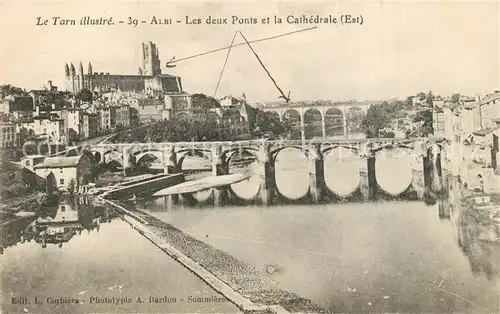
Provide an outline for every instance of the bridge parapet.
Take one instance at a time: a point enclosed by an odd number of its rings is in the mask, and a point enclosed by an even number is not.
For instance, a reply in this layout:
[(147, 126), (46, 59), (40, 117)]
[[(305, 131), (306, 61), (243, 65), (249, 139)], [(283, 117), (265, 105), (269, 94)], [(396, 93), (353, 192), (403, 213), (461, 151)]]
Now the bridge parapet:
[[(172, 173), (181, 171), (179, 164), (184, 156), (191, 152), (198, 152), (198, 155), (204, 156), (209, 159), (215, 164), (226, 164), (235, 151), (245, 151), (255, 156), (259, 160), (265, 162), (269, 161), (273, 162), (275, 157), (284, 148), (296, 148), (301, 150), (308, 156), (314, 156), (320, 158), (331, 150), (341, 147), (349, 150), (360, 158), (367, 158), (372, 157), (378, 152), (385, 149), (401, 148), (413, 155), (426, 156), (429, 147), (437, 145), (446, 145), (442, 139), (416, 138), (405, 139), (385, 138), (357, 139), (317, 139), (308, 140), (260, 140), (205, 142), (190, 142), (136, 143), (100, 144), (90, 146), (90, 151), (99, 153), (102, 161), (106, 162), (114, 158), (126, 168), (130, 167), (130, 155), (137, 160), (149, 153), (162, 161), (166, 172)], [(109, 154), (108, 158), (103, 158)]]
[[(375, 160), (380, 158), (382, 154), (388, 153), (393, 157), (402, 151), (404, 159), (413, 156), (412, 167), (413, 171), (412, 190), (421, 197), (428, 180), (424, 180), (425, 165), (435, 151), (428, 148), (435, 147), (442, 150), (447, 147), (447, 142), (440, 139), (418, 138), (404, 139), (382, 138), (372, 139), (315, 139), (306, 141), (302, 140), (254, 140), (231, 142), (222, 141), (216, 142), (141, 143), (105, 144), (94, 145), (91, 149), (102, 154), (113, 152), (109, 157), (118, 156), (124, 168), (131, 166), (127, 161), (130, 157), (139, 159), (147, 154), (155, 155), (163, 164), (164, 173), (169, 174), (181, 173), (183, 160), (187, 156), (198, 156), (206, 159), (211, 164), (212, 174), (216, 176), (228, 174), (231, 160), (235, 153), (247, 161), (249, 155), (254, 155), (254, 166), (252, 170), (260, 179), (260, 189), (258, 193), (258, 198), (262, 204), (269, 204), (278, 194), (275, 179), (275, 165), (278, 155), (283, 149), (292, 148), (301, 150), (306, 158), (309, 171), (309, 197), (314, 202), (320, 202), (328, 192), (325, 180), (325, 164), (331, 157), (330, 152), (336, 150), (339, 155), (332, 158), (357, 158), (364, 161), (359, 170), (360, 178), (359, 192), (366, 198), (371, 198), (377, 193), (378, 185), (375, 173)], [(222, 204), (228, 196), (228, 191), (222, 188), (213, 190), (213, 199), (216, 204)], [(340, 156), (348, 151), (349, 156)]]

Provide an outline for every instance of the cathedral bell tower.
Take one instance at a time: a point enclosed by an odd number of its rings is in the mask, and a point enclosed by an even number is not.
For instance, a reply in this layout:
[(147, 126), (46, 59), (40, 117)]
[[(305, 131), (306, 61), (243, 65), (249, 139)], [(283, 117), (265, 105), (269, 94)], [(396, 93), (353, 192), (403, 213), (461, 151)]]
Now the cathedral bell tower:
[(142, 45), (142, 74), (145, 76), (155, 76), (161, 74), (161, 68), (158, 49), (154, 43), (150, 42), (144, 43)]

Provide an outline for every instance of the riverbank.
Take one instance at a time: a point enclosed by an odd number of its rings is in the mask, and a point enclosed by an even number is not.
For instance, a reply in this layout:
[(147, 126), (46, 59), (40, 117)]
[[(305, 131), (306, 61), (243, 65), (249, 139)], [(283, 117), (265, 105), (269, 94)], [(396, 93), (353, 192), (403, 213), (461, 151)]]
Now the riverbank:
[(196, 239), (176, 228), (164, 222), (141, 211), (135, 209), (120, 202), (115, 203), (124, 207), (138, 217), (148, 225), (140, 224), (140, 229), (145, 229), (152, 234), (151, 236), (156, 237), (164, 241), (194, 262), (229, 286), (233, 290), (253, 303), (267, 307), (269, 312), (280, 312), (275, 308), (272, 307), (278, 306), (287, 311), (297, 313), (297, 312), (308, 313), (328, 313), (328, 312), (309, 300), (301, 297), (290, 291), (282, 288), (275, 282), (258, 270), (240, 261), (223, 251)]
[(45, 196), (45, 193), (36, 192), (31, 194), (10, 198), (0, 200), (0, 223), (3, 224), (7, 223), (11, 221), (25, 216), (29, 213), (35, 214), (39, 207), (42, 203)]
[[(472, 213), (478, 221), (485, 225), (496, 225), (500, 227), (500, 193), (488, 193), (480, 192), (469, 190), (465, 190), (461, 200), (462, 207), (468, 212)], [(500, 236), (495, 240), (500, 242)]]

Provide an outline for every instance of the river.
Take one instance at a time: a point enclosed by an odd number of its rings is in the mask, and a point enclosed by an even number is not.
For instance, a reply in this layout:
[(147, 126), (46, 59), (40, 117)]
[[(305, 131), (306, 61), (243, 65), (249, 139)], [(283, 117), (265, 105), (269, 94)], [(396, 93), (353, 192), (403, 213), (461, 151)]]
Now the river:
[[(265, 273), (281, 285), (333, 312), (499, 312), (499, 258), (500, 250), (498, 225), (484, 224), (474, 215), (466, 214), (457, 201), (457, 187), (454, 192), (431, 207), (420, 201), (390, 201), (363, 203), (335, 203), (320, 205), (227, 206), (218, 208), (208, 204), (166, 206), (163, 198), (142, 200), (137, 207), (203, 241), (228, 253)], [(95, 205), (69, 202), (47, 212), (51, 219), (40, 221), (51, 228), (43, 238), (30, 236), (29, 221), (21, 220), (7, 230), (0, 262), (2, 274), (2, 312), (59, 312), (64, 313), (87, 312), (236, 312), (237, 308), (226, 301), (214, 303), (194, 303), (188, 301), (189, 296), (216, 297), (220, 296), (136, 232), (109, 209)], [(280, 193), (291, 199), (300, 199), (307, 191), (308, 173), (306, 160), (299, 153), (277, 156), (276, 179)], [(340, 153), (341, 165), (333, 163), (327, 155), (325, 168), (328, 188), (346, 195), (350, 193), (359, 181), (360, 160)], [(378, 174), (387, 173), (381, 180), (387, 190), (394, 192), (403, 191), (411, 181), (410, 159), (403, 155), (396, 159), (379, 162)], [(253, 178), (232, 187), (242, 198), (250, 198), (257, 192), (259, 180)], [(91, 303), (92, 298), (116, 297), (122, 305)], [(79, 300), (78, 304), (47, 304), (62, 297)], [(136, 297), (149, 301), (149, 296), (161, 298), (167, 303), (138, 303)], [(62, 222), (68, 223), (66, 233), (58, 233)], [(29, 297), (30, 304), (12, 304), (21, 302), (23, 297)], [(36, 296), (45, 304), (34, 305)], [(206, 198), (209, 191), (198, 195), (199, 199)], [(486, 239), (485, 234), (492, 235), (493, 241)], [(62, 238), (54, 240), (54, 234)]]
[[(19, 226), (16, 234), (14, 230), (9, 230), (11, 240), (17, 237), (18, 241), (12, 241), (4, 248), (0, 259), (2, 282), (2, 313), (89, 313), (172, 312), (176, 313), (213, 312), (234, 313), (239, 311), (236, 307), (130, 227), (127, 223), (118, 218), (112, 209), (75, 202), (63, 202), (58, 208), (50, 209), (45, 221), (40, 217), (40, 222), (47, 221), (46, 239), (31, 235), (31, 227), (24, 229), (24, 239), (21, 239), (21, 232), (26, 224)], [(195, 302), (201, 298), (216, 298), (218, 302)], [(54, 235), (61, 236), (57, 240)]]
[[(430, 207), (421, 201), (387, 201), (376, 203), (343, 203), (320, 205), (237, 206), (218, 208), (200, 204), (193, 206), (179, 204), (172, 208), (167, 207), (163, 198), (141, 202), (137, 207), (207, 243), (212, 245), (265, 272), (284, 287), (316, 302), (322, 307), (335, 312), (499, 312), (499, 258), (500, 250), (498, 226), (482, 226), (476, 220), (464, 218), (454, 192), (449, 197)], [(276, 181), (281, 193), (293, 199), (300, 198), (307, 191), (308, 173), (304, 162), (289, 156), (276, 165)], [(411, 180), (411, 168), (400, 158), (379, 162), (379, 173), (383, 173), (383, 167), (388, 167), (385, 178), (386, 188), (402, 192)], [(351, 186), (358, 181), (351, 175), (359, 169), (359, 161), (353, 160), (340, 166), (331, 164), (325, 168), (337, 171), (335, 176), (330, 173), (330, 177), (344, 178)], [(250, 197), (258, 190), (258, 180), (250, 180), (237, 186), (238, 195)], [(496, 242), (480, 241), (477, 234), (494, 232), (497, 238)], [(205, 199), (209, 192), (199, 194), (199, 199)], [(351, 190), (344, 185), (344, 192)]]

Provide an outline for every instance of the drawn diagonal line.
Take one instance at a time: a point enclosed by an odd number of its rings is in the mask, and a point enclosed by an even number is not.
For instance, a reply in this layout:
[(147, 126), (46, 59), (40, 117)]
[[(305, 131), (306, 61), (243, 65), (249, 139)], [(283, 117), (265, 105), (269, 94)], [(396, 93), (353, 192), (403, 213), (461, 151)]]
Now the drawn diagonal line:
[[(274, 39), (301, 32), (312, 30), (317, 28), (317, 26), (313, 26), (313, 27), (306, 28), (286, 33), (269, 37), (250, 41), (250, 43), (256, 43)], [(224, 50), (229, 49), (229, 45), (228, 47), (225, 47), (201, 53), (187, 57), (182, 58), (172, 61), (171, 64), (174, 64), (181, 61), (186, 60), (213, 53)], [(239, 43), (232, 46), (235, 47), (245, 45), (247, 45), (244, 41), (243, 43)]]
[(215, 90), (213, 95), (214, 99), (215, 97), (220, 84), (220, 82), (226, 66), (232, 48), (238, 31), (235, 31), (234, 35), (228, 50), (223, 66), (221, 71), (219, 77)]

